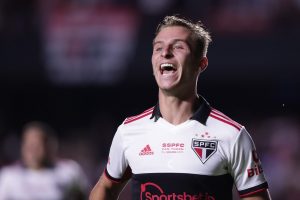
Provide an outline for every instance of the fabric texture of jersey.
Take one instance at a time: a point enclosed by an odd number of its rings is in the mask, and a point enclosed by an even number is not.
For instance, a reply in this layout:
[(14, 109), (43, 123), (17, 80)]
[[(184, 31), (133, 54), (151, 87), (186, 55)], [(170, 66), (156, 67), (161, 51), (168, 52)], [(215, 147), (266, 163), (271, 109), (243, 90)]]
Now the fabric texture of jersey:
[(29, 169), (20, 163), (9, 166), (4, 167), (0, 172), (0, 199), (3, 200), (55, 200), (72, 199), (72, 197), (68, 197), (73, 190), (80, 191), (83, 193), (87, 193), (88, 186), (88, 182), (86, 177), (81, 168), (77, 163), (72, 160), (60, 160), (52, 167), (36, 170)]
[(241, 197), (245, 197), (260, 191), (265, 190), (268, 186), (263, 174), (261, 164), (256, 152), (254, 143), (245, 128), (222, 113), (210, 107), (208, 103), (202, 98), (200, 98), (198, 108), (192, 118), (181, 124), (177, 125), (173, 125), (165, 120), (161, 115), (158, 105), (145, 111), (139, 115), (127, 118), (119, 127), (113, 139), (109, 155), (109, 160), (105, 172), (108, 178), (114, 181), (119, 182), (131, 177), (133, 186), (133, 199), (157, 199), (186, 200), (191, 199), (206, 200), (221, 199), (223, 200), (232, 199), (232, 186), (235, 185)]

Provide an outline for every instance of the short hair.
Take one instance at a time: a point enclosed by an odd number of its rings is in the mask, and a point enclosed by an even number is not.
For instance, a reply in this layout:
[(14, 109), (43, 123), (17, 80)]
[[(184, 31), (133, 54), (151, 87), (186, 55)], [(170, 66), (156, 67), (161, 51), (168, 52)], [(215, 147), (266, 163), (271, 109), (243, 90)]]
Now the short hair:
[(186, 28), (192, 33), (192, 37), (195, 41), (196, 42), (195, 49), (195, 55), (205, 57), (207, 53), (207, 51), (209, 44), (212, 40), (210, 34), (205, 28), (202, 22), (200, 21), (195, 22), (195, 23), (190, 20), (184, 18), (177, 15), (173, 15), (171, 16), (167, 16), (162, 20), (164, 21), (160, 22), (156, 29), (155, 36), (164, 28), (172, 26), (181, 26)]
[(34, 128), (41, 130), (45, 135), (49, 136), (53, 136), (55, 135), (55, 131), (54, 130), (51, 126), (44, 122), (40, 121), (33, 121), (26, 123), (23, 127), (23, 132), (25, 132), (27, 130)]

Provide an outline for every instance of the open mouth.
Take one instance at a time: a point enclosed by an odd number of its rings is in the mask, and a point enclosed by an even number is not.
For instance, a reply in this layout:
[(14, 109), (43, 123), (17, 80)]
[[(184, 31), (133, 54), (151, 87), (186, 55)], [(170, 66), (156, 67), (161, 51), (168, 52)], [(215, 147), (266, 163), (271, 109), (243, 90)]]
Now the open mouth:
[(164, 63), (160, 65), (160, 70), (161, 74), (170, 74), (176, 71), (177, 70), (175, 66), (173, 64), (169, 63)]

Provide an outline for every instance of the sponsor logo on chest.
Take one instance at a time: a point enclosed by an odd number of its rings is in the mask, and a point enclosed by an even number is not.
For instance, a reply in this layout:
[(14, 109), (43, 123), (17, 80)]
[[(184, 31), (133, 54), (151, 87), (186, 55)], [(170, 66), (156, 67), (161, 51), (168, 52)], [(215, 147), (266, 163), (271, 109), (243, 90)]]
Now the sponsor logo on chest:
[(181, 142), (175, 143), (177, 142), (165, 142), (167, 143), (162, 143), (161, 148), (162, 146), (162, 153), (183, 153), (185, 149), (185, 147), (184, 143), (179, 143)]
[(149, 144), (148, 143), (145, 147), (140, 150), (139, 155), (140, 156), (145, 156), (154, 155), (154, 153), (151, 148)]
[(168, 192), (164, 191), (162, 187), (159, 185), (155, 183), (151, 182), (147, 182), (145, 183), (140, 185), (140, 200), (215, 200), (216, 198), (208, 193), (209, 192), (197, 192), (193, 193), (185, 192)]

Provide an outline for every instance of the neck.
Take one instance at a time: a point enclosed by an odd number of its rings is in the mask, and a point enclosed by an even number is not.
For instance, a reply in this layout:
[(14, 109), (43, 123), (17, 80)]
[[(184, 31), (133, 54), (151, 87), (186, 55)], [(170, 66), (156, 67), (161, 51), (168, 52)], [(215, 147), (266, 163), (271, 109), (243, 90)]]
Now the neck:
[(198, 96), (195, 94), (182, 98), (174, 96), (165, 95), (160, 90), (159, 95), (159, 105), (160, 111), (164, 119), (168, 121), (168, 122), (172, 124), (177, 125), (186, 121), (191, 118), (194, 112), (195, 108), (195, 103)]

